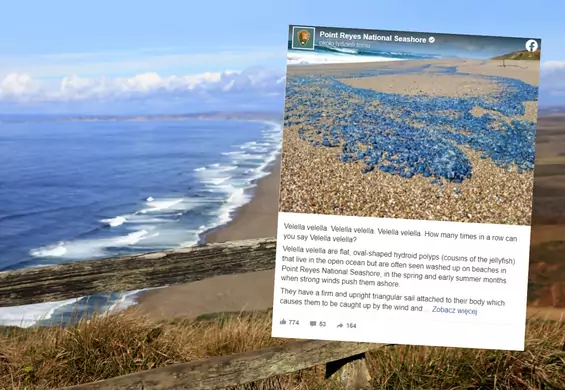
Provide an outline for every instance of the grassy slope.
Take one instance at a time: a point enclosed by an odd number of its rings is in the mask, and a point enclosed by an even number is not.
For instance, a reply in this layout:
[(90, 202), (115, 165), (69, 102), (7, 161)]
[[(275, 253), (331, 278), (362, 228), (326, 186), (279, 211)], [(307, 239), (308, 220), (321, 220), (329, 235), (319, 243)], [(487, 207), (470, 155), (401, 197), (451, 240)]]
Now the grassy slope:
[[(0, 388), (16, 390), (29, 389), (46, 389), (94, 381), (175, 363), (240, 352), (293, 341), (270, 338), (270, 312), (203, 317), (194, 321), (182, 320), (159, 324), (151, 323), (133, 309), (108, 317), (102, 317), (65, 329), (58, 327), (30, 329), (5, 329), (0, 336)], [(527, 346), (525, 352), (505, 352), (482, 350), (400, 346), (370, 353), (368, 361), (375, 389), (410, 389), (414, 388), (437, 389), (470, 388), (523, 389), (565, 389), (565, 373), (563, 345), (564, 323), (530, 319), (527, 330)], [(324, 367), (315, 368), (263, 381), (241, 388), (254, 389), (324, 389)]]
[(540, 307), (550, 307), (565, 308), (565, 263), (562, 258), (565, 250), (565, 156), (563, 152), (565, 148), (565, 115), (539, 116), (537, 127), (535, 177), (533, 207), (533, 221), (528, 294), (529, 304)]
[(537, 60), (539, 61), (541, 57), (541, 52), (542, 51), (538, 50), (535, 52), (530, 52), (526, 50), (522, 50), (524, 51), (519, 51), (510, 53), (492, 58), (494, 60)]

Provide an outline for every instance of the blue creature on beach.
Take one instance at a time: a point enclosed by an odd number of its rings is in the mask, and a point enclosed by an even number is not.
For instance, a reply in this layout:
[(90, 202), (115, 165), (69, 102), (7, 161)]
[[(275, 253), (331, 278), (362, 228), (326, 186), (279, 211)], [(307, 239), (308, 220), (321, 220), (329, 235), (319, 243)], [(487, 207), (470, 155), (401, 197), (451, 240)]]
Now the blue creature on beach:
[[(289, 77), (287, 84), (287, 113), (299, 107), (303, 115), (287, 119), (285, 125), (300, 125), (299, 137), (317, 147), (342, 148), (339, 157), (342, 162), (360, 161), (364, 163), (363, 173), (367, 173), (376, 169), (406, 178), (421, 175), (431, 179), (431, 183), (441, 185), (443, 180), (458, 183), (472, 177), (472, 166), (464, 148), (479, 152), (483, 159), (490, 159), (498, 166), (507, 168), (513, 165), (519, 172), (530, 171), (534, 168), (534, 151), (535, 123), (523, 120), (502, 120), (499, 114), (509, 118), (525, 115), (525, 101), (537, 101), (538, 88), (516, 79), (493, 76), (480, 76), (498, 85), (498, 91), (479, 97), (438, 97), (423, 95), (409, 96), (352, 87), (331, 77)], [(426, 66), (397, 72), (379, 70), (340, 76), (341, 79), (352, 77), (367, 77), (382, 74), (397, 74), (424, 70)], [(439, 71), (444, 74), (456, 74), (456, 67), (445, 67)], [(485, 114), (478, 116), (473, 114), (473, 109), (482, 108)], [(464, 77), (472, 75), (457, 72), (458, 76)], [(332, 115), (325, 116), (329, 109)]]

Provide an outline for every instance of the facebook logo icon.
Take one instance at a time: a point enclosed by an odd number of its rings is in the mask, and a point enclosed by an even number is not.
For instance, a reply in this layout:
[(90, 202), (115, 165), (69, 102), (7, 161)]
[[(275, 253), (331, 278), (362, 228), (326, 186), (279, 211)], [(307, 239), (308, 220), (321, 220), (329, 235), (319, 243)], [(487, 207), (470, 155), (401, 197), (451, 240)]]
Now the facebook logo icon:
[(527, 41), (525, 47), (526, 45), (526, 50), (530, 52), (535, 52), (538, 48), (538, 44), (536, 40), (531, 39)]

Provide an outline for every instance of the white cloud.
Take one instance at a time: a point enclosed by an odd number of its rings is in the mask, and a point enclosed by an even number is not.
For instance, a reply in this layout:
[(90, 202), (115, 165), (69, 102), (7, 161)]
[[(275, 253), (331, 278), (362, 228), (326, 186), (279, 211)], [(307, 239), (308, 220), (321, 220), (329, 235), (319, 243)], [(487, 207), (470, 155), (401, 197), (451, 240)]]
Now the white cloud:
[(228, 71), (215, 73), (209, 72), (195, 75), (173, 76), (162, 76), (156, 72), (149, 72), (137, 74), (131, 77), (123, 77), (111, 78), (102, 76), (89, 78), (72, 75), (50, 83), (33, 80), (28, 74), (22, 73), (18, 74), (14, 73), (7, 75), (0, 84), (0, 101), (30, 101), (41, 102), (74, 101), (93, 99), (103, 100), (136, 98), (158, 94), (187, 94), (207, 96), (219, 93), (223, 94), (252, 92), (258, 95), (265, 94), (282, 93), (284, 76), (281, 71), (257, 68), (240, 71)]
[(543, 69), (547, 71), (551, 71), (557, 69), (561, 69), (565, 68), (565, 61), (546, 61), (542, 63), (542, 69)]
[[(250, 93), (247, 98), (282, 95), (284, 91), (284, 68), (271, 69), (256, 67), (238, 71), (211, 72), (183, 75), (163, 75), (156, 71), (140, 72), (130, 77), (86, 77), (73, 74), (61, 78), (49, 80), (34, 79), (30, 74), (24, 72), (7, 74), (0, 82), (0, 102), (21, 103), (30, 103), (84, 102), (93, 101), (110, 102), (115, 100), (142, 99), (157, 97), (163, 98), (167, 101), (183, 97), (194, 98), (203, 101), (212, 101), (223, 96)], [(563, 96), (565, 89), (565, 61), (550, 61), (542, 63), (540, 79), (540, 95), (546, 102), (549, 96)]]
[(36, 91), (36, 87), (37, 85), (28, 74), (22, 73), (11, 73), (5, 76), (0, 85), (0, 90), (1, 96), (5, 96), (24, 97)]

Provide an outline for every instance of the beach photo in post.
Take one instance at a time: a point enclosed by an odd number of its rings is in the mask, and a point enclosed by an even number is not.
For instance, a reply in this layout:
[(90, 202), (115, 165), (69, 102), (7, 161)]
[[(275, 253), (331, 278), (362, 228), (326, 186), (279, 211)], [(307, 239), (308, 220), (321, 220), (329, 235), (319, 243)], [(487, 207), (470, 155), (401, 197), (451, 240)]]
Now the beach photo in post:
[[(535, 40), (527, 47), (528, 39), (377, 32), (317, 27), (291, 27), (289, 37), (280, 206), (281, 212), (500, 224), (531, 225), (534, 158), (541, 42)], [(303, 29), (315, 37), (314, 50), (304, 50), (292, 42)]]

